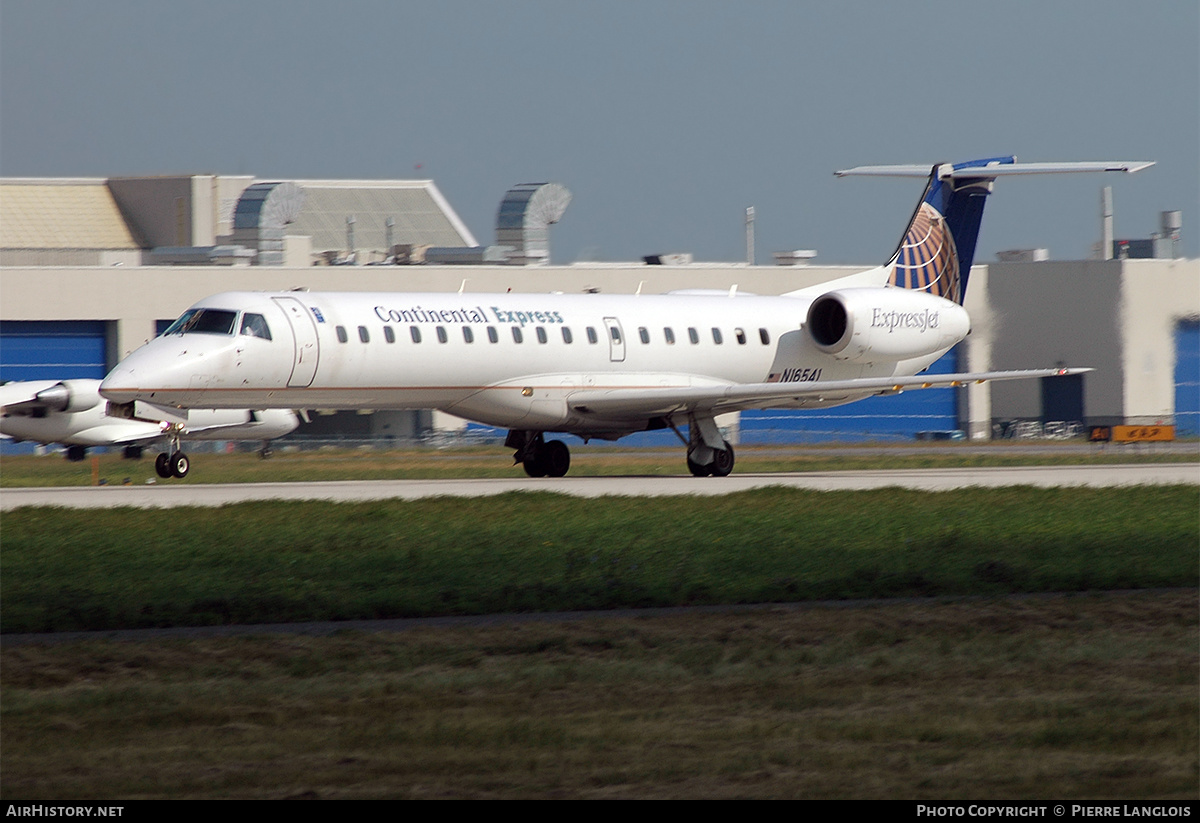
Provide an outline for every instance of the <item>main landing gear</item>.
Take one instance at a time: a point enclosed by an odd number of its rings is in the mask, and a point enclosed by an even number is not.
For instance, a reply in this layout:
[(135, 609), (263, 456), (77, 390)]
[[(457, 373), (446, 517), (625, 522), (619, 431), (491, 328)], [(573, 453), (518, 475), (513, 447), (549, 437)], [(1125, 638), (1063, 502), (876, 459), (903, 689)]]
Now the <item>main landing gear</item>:
[(515, 463), (522, 463), (525, 471), (531, 477), (561, 477), (566, 475), (570, 466), (570, 452), (566, 444), (559, 440), (544, 441), (544, 432), (536, 432), (513, 430), (508, 433), (505, 443), (505, 447), (515, 449), (514, 458)]
[(725, 477), (731, 473), (735, 462), (733, 446), (723, 438), (713, 418), (688, 415), (688, 438), (684, 439), (676, 427), (670, 424), (676, 434), (687, 446), (687, 467), (692, 475), (698, 477), (710, 476)]
[(168, 431), (169, 452), (160, 453), (155, 459), (155, 469), (158, 476), (167, 479), (172, 477), (181, 479), (187, 476), (190, 466), (190, 460), (180, 449), (179, 428), (173, 428)]
[[(735, 461), (734, 448), (722, 435), (713, 418), (688, 414), (688, 436), (684, 437), (677, 427), (668, 420), (667, 424), (687, 447), (686, 463), (690, 473), (697, 477), (726, 477), (732, 472)], [(536, 431), (509, 430), (504, 446), (514, 449), (514, 465), (519, 462), (530, 477), (561, 477), (566, 475), (570, 466), (570, 453), (566, 444), (558, 440), (545, 441), (544, 432)]]

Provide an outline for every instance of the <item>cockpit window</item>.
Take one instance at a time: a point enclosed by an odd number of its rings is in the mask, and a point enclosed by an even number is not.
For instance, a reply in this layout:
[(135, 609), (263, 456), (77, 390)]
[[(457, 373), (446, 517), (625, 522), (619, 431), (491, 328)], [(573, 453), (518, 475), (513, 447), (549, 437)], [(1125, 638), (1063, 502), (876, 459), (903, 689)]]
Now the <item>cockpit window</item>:
[(201, 308), (199, 309), (189, 309), (164, 332), (164, 336), (172, 334), (200, 333), (233, 335), (238, 312), (235, 311)]
[(241, 327), (241, 334), (257, 337), (267, 340), (271, 340), (271, 334), (266, 321), (263, 315), (251, 313), (244, 313)]

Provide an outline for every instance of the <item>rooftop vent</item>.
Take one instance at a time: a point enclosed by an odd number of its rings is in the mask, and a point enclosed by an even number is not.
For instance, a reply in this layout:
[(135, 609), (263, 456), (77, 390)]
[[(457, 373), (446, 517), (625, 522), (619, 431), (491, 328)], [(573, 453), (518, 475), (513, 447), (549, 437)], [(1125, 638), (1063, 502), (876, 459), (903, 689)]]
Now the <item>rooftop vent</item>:
[(520, 265), (546, 265), (550, 260), (549, 237), (549, 225), (559, 222), (571, 199), (571, 193), (564, 187), (555, 183), (520, 184), (506, 192), (498, 210), (496, 226), (497, 245), (513, 247), (508, 256), (508, 263)]
[(282, 265), (284, 261), (284, 227), (298, 218), (304, 201), (304, 190), (294, 182), (271, 182), (252, 185), (243, 192), (235, 207), (234, 220), (233, 242), (258, 251), (255, 263), (259, 265)]

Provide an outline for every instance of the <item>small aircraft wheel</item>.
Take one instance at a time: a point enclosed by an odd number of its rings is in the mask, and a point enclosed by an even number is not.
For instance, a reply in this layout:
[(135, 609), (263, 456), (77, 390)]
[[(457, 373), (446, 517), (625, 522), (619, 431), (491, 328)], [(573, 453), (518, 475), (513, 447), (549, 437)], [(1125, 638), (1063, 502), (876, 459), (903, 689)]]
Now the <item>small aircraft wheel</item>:
[(124, 446), (123, 453), (123, 458), (129, 460), (140, 460), (142, 457), (143, 450), (141, 446), (132, 445)]
[(726, 442), (725, 449), (714, 450), (714, 458), (711, 468), (712, 475), (716, 477), (724, 477), (729, 475), (733, 468), (735, 461), (733, 447)]
[(546, 443), (539, 456), (539, 461), (545, 469), (546, 476), (554, 477), (562, 477), (566, 475), (570, 466), (570, 452), (566, 444), (559, 440), (553, 440)]
[(687, 466), (692, 475), (696, 477), (702, 477), (709, 476), (712, 472), (712, 464), (700, 464), (693, 461), (690, 456), (687, 459)]
[(87, 450), (86, 446), (72, 445), (67, 447), (66, 456), (67, 461), (78, 462), (86, 459)]
[(170, 462), (170, 455), (164, 452), (159, 454), (155, 460), (155, 470), (159, 477), (166, 478), (173, 477)]
[(187, 456), (181, 452), (177, 452), (170, 456), (169, 461), (170, 469), (172, 476), (182, 479), (186, 476), (190, 467), (190, 462)]
[(544, 451), (539, 449), (534, 456), (523, 461), (523, 466), (527, 475), (531, 477), (544, 477), (547, 473), (547, 468), (545, 458)]

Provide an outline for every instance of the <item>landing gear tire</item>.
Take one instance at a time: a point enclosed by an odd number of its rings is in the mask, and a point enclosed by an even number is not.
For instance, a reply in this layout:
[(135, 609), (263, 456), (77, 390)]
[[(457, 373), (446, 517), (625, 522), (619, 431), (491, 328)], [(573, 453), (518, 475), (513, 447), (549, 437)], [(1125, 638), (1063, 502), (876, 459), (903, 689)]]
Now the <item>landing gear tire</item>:
[(724, 449), (715, 450), (713, 462), (710, 465), (712, 476), (717, 477), (724, 477), (729, 475), (733, 468), (735, 460), (734, 452), (732, 446), (726, 442)]
[(87, 449), (85, 446), (73, 445), (67, 447), (66, 454), (66, 460), (73, 462), (79, 462), (86, 459)]
[(566, 444), (559, 440), (553, 440), (546, 443), (540, 451), (539, 460), (545, 469), (545, 475), (552, 477), (562, 477), (566, 475), (570, 466), (570, 452)]
[(172, 476), (182, 479), (187, 476), (190, 466), (190, 462), (188, 457), (182, 452), (176, 452), (169, 457), (169, 467)]
[(712, 461), (706, 464), (696, 463), (689, 454), (687, 461), (687, 465), (690, 472), (693, 476), (700, 477), (708, 476), (723, 477), (728, 476), (732, 471), (735, 460), (733, 447), (726, 441), (723, 449), (712, 449)]
[(521, 463), (527, 475), (531, 477), (561, 477), (566, 475), (570, 466), (570, 452), (566, 444), (558, 440), (544, 441), (542, 432), (514, 431), (509, 433), (505, 443), (507, 447), (516, 449), (515, 460)]
[(545, 464), (543, 451), (540, 448), (533, 456), (528, 458), (523, 461), (523, 467), (527, 475), (531, 477), (544, 477), (548, 474)]
[(155, 470), (159, 477), (166, 479), (172, 477), (172, 472), (170, 462), (170, 455), (164, 452), (159, 454), (155, 460)]
[(143, 449), (141, 446), (131, 445), (129, 446), (125, 446), (123, 450), (123, 458), (127, 460), (140, 460), (142, 457)]

